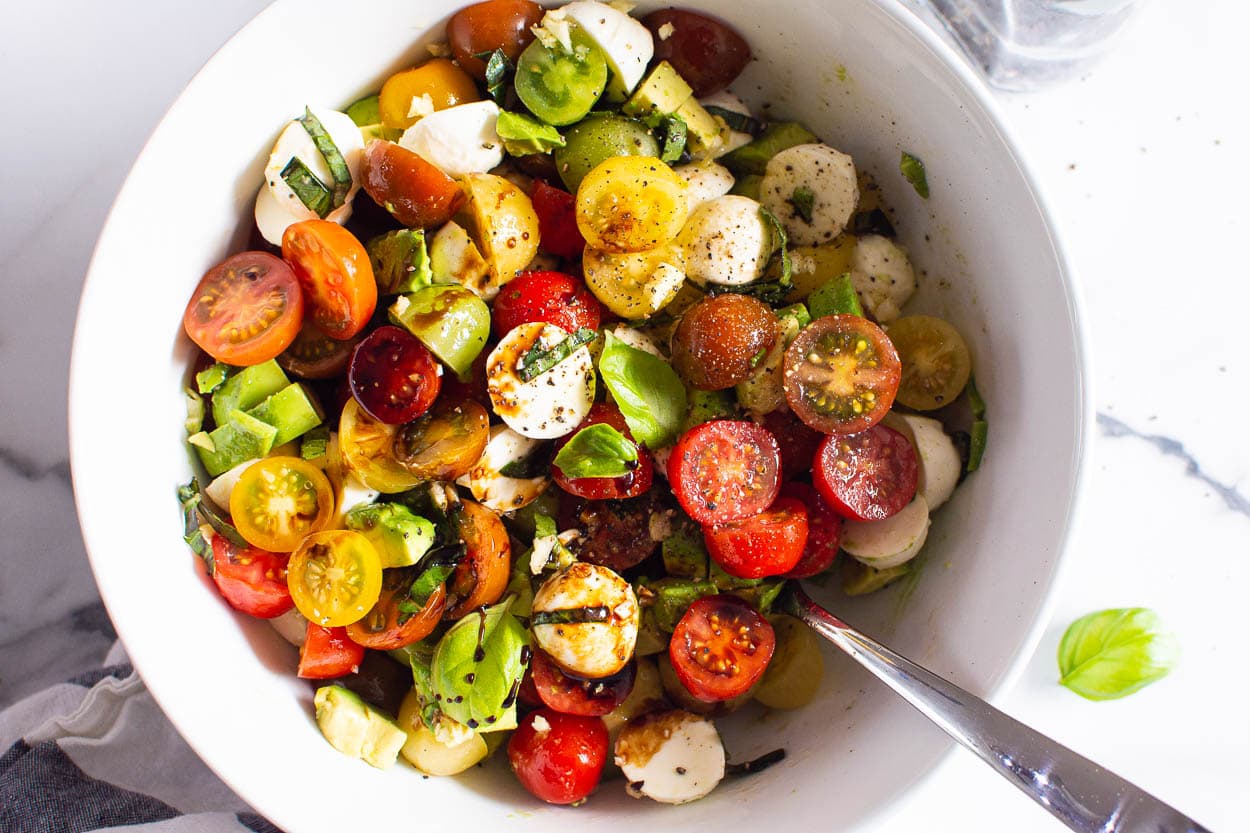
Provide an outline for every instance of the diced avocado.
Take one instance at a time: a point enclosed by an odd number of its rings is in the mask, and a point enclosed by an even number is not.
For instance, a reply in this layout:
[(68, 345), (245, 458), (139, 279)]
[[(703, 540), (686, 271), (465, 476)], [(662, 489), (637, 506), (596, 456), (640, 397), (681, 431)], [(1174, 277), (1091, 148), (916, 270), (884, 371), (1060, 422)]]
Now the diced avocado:
[(190, 388), (184, 388), (184, 394), (186, 409), (186, 416), (184, 422), (185, 429), (189, 435), (194, 436), (202, 431), (205, 409), (204, 402), (200, 395)]
[(236, 410), (226, 416), (226, 420), (209, 434), (208, 438), (212, 445), (211, 449), (195, 443), (196, 451), (209, 475), (215, 477), (247, 460), (261, 458), (268, 454), (273, 446), (278, 429), (246, 413)]
[(734, 418), (736, 414), (735, 407), (736, 401), (732, 390), (707, 391), (695, 389), (687, 389), (688, 405), (687, 417), (683, 427), (683, 431), (708, 421), (720, 418)]
[(799, 302), (775, 311), (775, 313), (781, 324), (784, 343), (788, 346), (803, 328), (812, 322), (812, 316), (805, 304)]
[(433, 282), (432, 273), (424, 234), (421, 230), (399, 229), (372, 239), (366, 244), (379, 294), (390, 295), (412, 292)]
[(556, 148), (565, 146), (567, 140), (553, 127), (525, 113), (500, 112), (496, 125), (496, 132), (504, 144), (505, 149), (510, 156), (519, 156), (549, 153)]
[(850, 314), (863, 317), (864, 313), (849, 272), (847, 272), (829, 281), (812, 292), (808, 298), (807, 303), (812, 317), (818, 318), (836, 314)]
[(376, 93), (356, 101), (345, 110), (346, 114), (359, 128), (381, 123), (379, 103), (379, 97)]
[(330, 427), (324, 424), (305, 433), (301, 439), (299, 455), (303, 460), (315, 461), (327, 457), (331, 436)]
[(663, 61), (655, 67), (629, 99), (620, 107), (624, 113), (644, 119), (651, 116), (666, 116), (674, 113), (693, 96), (693, 90), (668, 61)]
[(216, 361), (213, 365), (199, 372), (195, 376), (198, 394), (211, 394), (226, 381), (230, 366)]
[(768, 161), (779, 152), (794, 146), (820, 142), (819, 138), (804, 126), (796, 122), (775, 122), (770, 124), (759, 136), (749, 143), (720, 158), (720, 162), (736, 174), (763, 174)]
[(654, 611), (650, 608), (642, 610), (635, 646), (635, 655), (640, 657), (658, 654), (667, 650), (669, 638), (658, 626)]
[(719, 592), (715, 584), (707, 580), (699, 581), (672, 577), (661, 579), (646, 586), (655, 595), (650, 609), (654, 612), (656, 624), (663, 633), (672, 633), (677, 623), (684, 614), (689, 605), (703, 596), (714, 595)]
[(906, 575), (910, 570), (910, 562), (883, 569), (872, 568), (857, 561), (852, 561), (844, 569), (842, 585), (843, 592), (851, 596), (862, 595), (876, 591), (881, 589)]
[(400, 750), (408, 739), (405, 731), (386, 715), (361, 700), (358, 695), (342, 686), (331, 685), (318, 688), (314, 698), (315, 712), (318, 725), (329, 744), (342, 753), (359, 758), (374, 767), (384, 769), (394, 764)]
[(274, 427), (277, 431), (273, 445), (278, 446), (291, 441), (321, 424), (323, 420), (323, 413), (318, 402), (301, 383), (293, 383), (267, 398), (247, 412), (248, 415)]
[(373, 545), (381, 558), (383, 569), (415, 565), (433, 544), (435, 533), (433, 524), (425, 518), (416, 515), (400, 504), (388, 503), (357, 506), (348, 512), (345, 519), (346, 528), (362, 533)]
[(260, 364), (244, 368), (228, 378), (213, 394), (211, 403), (214, 420), (217, 426), (222, 426), (228, 421), (229, 415), (234, 410), (247, 411), (290, 384), (290, 381), (274, 359)]
[(747, 174), (738, 177), (730, 193), (734, 195), (744, 196), (758, 201), (760, 196), (760, 188), (763, 176), (759, 174)]
[(676, 529), (662, 543), (662, 554), (666, 572), (675, 577), (706, 579), (708, 575), (708, 555), (701, 536), (690, 526), (683, 524)]
[(703, 107), (695, 98), (691, 97), (677, 109), (675, 114), (685, 121), (687, 128), (687, 147), (692, 157), (696, 160), (715, 158), (725, 143), (725, 129)]

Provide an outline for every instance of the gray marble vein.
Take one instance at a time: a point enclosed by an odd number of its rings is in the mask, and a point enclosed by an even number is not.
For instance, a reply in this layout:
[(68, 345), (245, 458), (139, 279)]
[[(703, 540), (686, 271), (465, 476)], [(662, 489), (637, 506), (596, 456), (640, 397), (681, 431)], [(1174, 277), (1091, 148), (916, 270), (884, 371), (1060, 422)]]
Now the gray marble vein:
[(31, 481), (37, 481), (51, 476), (70, 486), (70, 464), (66, 458), (49, 465), (41, 465), (32, 459), (8, 447), (0, 447), (0, 466), (6, 470), (24, 480)]

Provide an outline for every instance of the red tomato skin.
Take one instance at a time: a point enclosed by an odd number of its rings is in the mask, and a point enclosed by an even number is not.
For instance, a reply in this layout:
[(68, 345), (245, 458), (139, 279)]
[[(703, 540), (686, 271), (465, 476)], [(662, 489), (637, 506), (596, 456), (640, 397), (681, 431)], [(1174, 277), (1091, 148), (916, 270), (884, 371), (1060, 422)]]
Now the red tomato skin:
[(250, 546), (241, 549), (232, 544), (223, 536), (214, 534), (212, 538), (213, 564), (213, 579), (220, 593), (234, 609), (258, 618), (274, 618), (293, 608), (293, 601), (286, 582), (286, 572), (289, 555), (274, 553)]
[(298, 677), (306, 679), (331, 679), (357, 672), (364, 658), (365, 648), (351, 640), (345, 627), (328, 628), (309, 622), (307, 627), (305, 644), (301, 647)]
[[(508, 743), (508, 757), (513, 770), (521, 784), (535, 797), (552, 804), (571, 804), (587, 797), (597, 786), (607, 759), (609, 738), (607, 728), (601, 718), (565, 714), (550, 708), (541, 708), (523, 717)], [(551, 728), (541, 733), (533, 725), (537, 717), (543, 718)]]
[[(830, 508), (845, 518), (855, 520), (884, 520), (902, 510), (915, 496), (918, 483), (918, 461), (914, 448), (904, 435), (879, 423), (866, 431), (852, 435), (830, 435), (822, 441), (813, 464), (813, 483)], [(845, 468), (838, 466), (838, 461), (847, 463)]]
[(381, 422), (394, 425), (417, 419), (432, 406), (440, 391), (443, 375), (439, 371), (437, 361), (426, 346), (404, 329), (391, 325), (385, 325), (376, 329), (356, 346), (349, 363), (348, 380), (353, 395), (364, 410)]
[[(638, 446), (638, 464), (633, 471), (616, 478), (568, 478), (558, 466), (552, 464), (552, 475), (555, 482), (561, 489), (575, 496), (593, 500), (613, 500), (637, 497), (650, 489), (653, 481), (654, 465), (650, 456), (643, 447)], [(632, 442), (633, 438), (618, 407), (607, 403), (596, 403), (581, 424), (568, 435), (557, 442), (557, 452), (581, 430), (591, 425), (605, 423), (616, 429)]]
[(676, 443), (667, 465), (668, 478), (678, 502), (690, 517), (701, 524), (724, 523), (757, 514), (772, 504), (780, 487), (780, 452), (776, 438), (767, 429), (750, 422), (724, 419), (710, 421), (691, 428)]
[[(776, 647), (775, 633), (769, 622), (749, 604), (736, 596), (718, 595), (704, 597), (693, 603), (679, 621), (669, 644), (669, 658), (678, 679), (692, 696), (704, 702), (718, 702), (732, 699), (746, 693), (764, 674)], [(700, 664), (699, 657), (706, 655), (700, 643), (707, 640), (714, 661), (726, 648), (732, 652), (732, 672), (729, 676)], [(727, 628), (723, 621), (713, 624), (709, 621), (712, 613), (734, 618)], [(744, 644), (736, 644), (743, 635), (748, 641)]]
[[(201, 278), (184, 311), (183, 322), (184, 330), (193, 342), (217, 361), (240, 366), (258, 364), (277, 356), (296, 339), (305, 310), (305, 301), (298, 277), (285, 261), (265, 251), (245, 251), (233, 255), (211, 269)], [(240, 319), (231, 313), (235, 304), (247, 309), (262, 305), (266, 297), (281, 300), (279, 315), (252, 337), (234, 344), (225, 336)], [(224, 309), (218, 313), (217, 303), (223, 303)]]
[(580, 279), (560, 272), (537, 271), (523, 272), (503, 287), (495, 300), (492, 312), (492, 327), (497, 338), (501, 338), (514, 328), (522, 324), (541, 321), (560, 327), (571, 334), (581, 328), (599, 329), (603, 307)]
[(762, 423), (777, 439), (781, 456), (782, 478), (787, 481), (803, 478), (810, 474), (813, 459), (822, 439), (827, 436), (809, 427), (787, 408), (782, 408), (771, 412), (764, 417)]
[(839, 550), (843, 521), (842, 517), (832, 510), (815, 489), (806, 483), (792, 482), (782, 485), (780, 496), (798, 499), (805, 505), (808, 515), (808, 534), (806, 546), (796, 566), (786, 573), (785, 577), (798, 579), (811, 577), (827, 570), (832, 564)]
[(802, 501), (789, 497), (779, 497), (770, 508), (761, 514), (723, 524), (703, 527), (704, 537), (710, 556), (730, 574), (738, 578), (753, 579), (785, 574), (798, 564), (808, 540), (808, 519), (807, 510)]
[(340, 340), (352, 339), (365, 328), (377, 306), (377, 287), (370, 260), (364, 247), (347, 229), (333, 222), (315, 219), (295, 223), (284, 232), (282, 242), (283, 257), (297, 277), (302, 291), (309, 320), (327, 336)]
[[(686, 10), (670, 8), (650, 13), (641, 21), (657, 36), (655, 42), (655, 61), (668, 60), (692, 88), (697, 97), (707, 96), (724, 88), (738, 76), (750, 61), (751, 55), (749, 44), (740, 34), (726, 24), (705, 15)], [(659, 37), (659, 30), (667, 23), (673, 24), (673, 30), (668, 37)]]
[(627, 664), (624, 669), (611, 677), (594, 680), (581, 680), (565, 673), (543, 651), (535, 650), (531, 664), (532, 680), (535, 695), (539, 698), (539, 703), (562, 713), (584, 716), (602, 716), (608, 714), (628, 697), (633, 687), (636, 675), (636, 665), (632, 662)]
[(568, 259), (581, 259), (586, 245), (584, 238), (576, 222), (575, 197), (568, 192), (550, 185), (540, 180), (536, 180), (531, 197), (534, 209), (538, 217), (540, 234), (540, 249), (556, 256)]

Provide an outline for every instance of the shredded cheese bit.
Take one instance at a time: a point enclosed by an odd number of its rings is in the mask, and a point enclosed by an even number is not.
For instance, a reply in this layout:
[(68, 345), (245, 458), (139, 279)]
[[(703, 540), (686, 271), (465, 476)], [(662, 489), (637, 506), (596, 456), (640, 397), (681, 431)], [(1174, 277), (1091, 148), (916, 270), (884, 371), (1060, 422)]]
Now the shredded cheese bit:
[(675, 28), (672, 22), (665, 22), (657, 31), (658, 36), (661, 41), (666, 41), (674, 34)]
[(571, 37), (571, 25), (563, 9), (551, 9), (546, 12), (540, 25), (531, 28), (538, 40), (547, 48), (553, 50), (559, 48), (566, 54), (574, 52)]
[(624, 14), (629, 14), (636, 8), (636, 4), (627, 0), (612, 0), (607, 5), (616, 10)]
[(435, 112), (434, 102), (428, 92), (412, 98), (407, 117), (420, 119)]
[(432, 57), (450, 57), (452, 53), (449, 44), (444, 41), (440, 41), (427, 44), (426, 48)]
[(551, 724), (541, 715), (535, 715), (532, 725), (536, 733), (540, 734), (545, 734), (551, 732)]

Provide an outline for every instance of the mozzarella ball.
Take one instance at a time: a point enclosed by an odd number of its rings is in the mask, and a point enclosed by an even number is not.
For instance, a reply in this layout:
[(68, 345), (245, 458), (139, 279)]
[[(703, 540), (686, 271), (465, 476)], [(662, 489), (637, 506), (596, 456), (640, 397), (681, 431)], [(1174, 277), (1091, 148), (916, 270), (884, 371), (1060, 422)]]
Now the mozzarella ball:
[(637, 637), (640, 613), (636, 597), (630, 585), (616, 573), (607, 568), (578, 561), (550, 577), (536, 592), (532, 607), (533, 613), (563, 611), (585, 608), (607, 608), (607, 621), (560, 624), (534, 624), (531, 629), (535, 642), (566, 672), (584, 678), (601, 678), (620, 672), (632, 657)]

